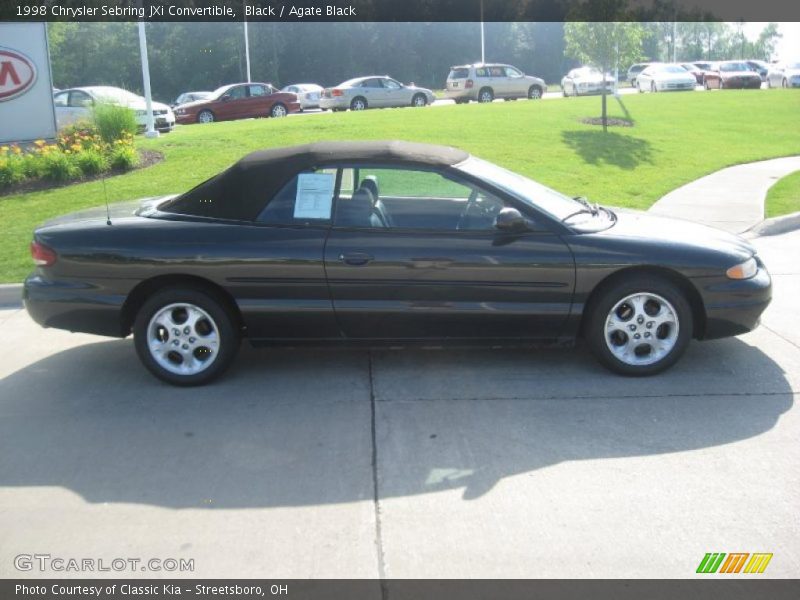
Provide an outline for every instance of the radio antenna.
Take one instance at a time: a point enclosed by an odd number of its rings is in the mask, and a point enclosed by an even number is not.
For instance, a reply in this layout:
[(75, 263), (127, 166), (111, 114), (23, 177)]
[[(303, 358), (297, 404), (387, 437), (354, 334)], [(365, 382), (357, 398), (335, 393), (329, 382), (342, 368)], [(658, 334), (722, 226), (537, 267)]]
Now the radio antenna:
[(106, 182), (105, 177), (103, 172), (101, 170), (101, 178), (103, 187), (105, 203), (106, 210), (107, 216), (107, 225), (110, 226), (112, 225), (109, 206), (108, 197), (106, 186)]

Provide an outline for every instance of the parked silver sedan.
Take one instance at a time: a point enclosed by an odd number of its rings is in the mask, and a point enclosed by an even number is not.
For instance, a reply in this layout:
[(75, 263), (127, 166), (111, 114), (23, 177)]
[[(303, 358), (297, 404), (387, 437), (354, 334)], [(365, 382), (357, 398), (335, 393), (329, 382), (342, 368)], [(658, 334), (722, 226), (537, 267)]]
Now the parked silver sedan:
[(638, 74), (636, 86), (640, 94), (646, 91), (654, 92), (669, 91), (694, 91), (697, 83), (696, 77), (682, 66), (675, 64), (655, 64), (646, 68)]
[(410, 106), (422, 107), (435, 102), (435, 97), (431, 90), (401, 83), (388, 76), (369, 76), (356, 78), (346, 81), (333, 88), (328, 88), (323, 91), (319, 104), (323, 110), (364, 110), (370, 108), (401, 107)]
[(301, 111), (306, 109), (319, 108), (319, 101), (324, 88), (316, 84), (294, 84), (285, 87), (280, 91), (297, 94), (299, 104)]
[(614, 78), (609, 74), (603, 75), (599, 70), (592, 67), (585, 66), (570, 70), (562, 79), (561, 83), (562, 93), (564, 97), (571, 95), (575, 96), (593, 94), (600, 94), (604, 92), (610, 92), (613, 88)]

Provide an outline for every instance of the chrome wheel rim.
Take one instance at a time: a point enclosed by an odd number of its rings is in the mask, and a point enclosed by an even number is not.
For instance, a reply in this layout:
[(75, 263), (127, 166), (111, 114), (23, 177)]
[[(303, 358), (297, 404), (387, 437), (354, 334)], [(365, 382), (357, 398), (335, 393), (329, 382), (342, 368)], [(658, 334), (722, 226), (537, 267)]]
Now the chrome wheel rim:
[(625, 297), (616, 303), (610, 311), (605, 322), (604, 335), (607, 347), (618, 360), (630, 366), (644, 366), (656, 363), (668, 356), (676, 345), (679, 333), (679, 320), (676, 309), (664, 298), (651, 292), (639, 292)]
[(530, 95), (529, 95), (531, 99), (538, 99), (541, 97), (541, 93), (539, 89), (535, 88), (531, 90)]
[(365, 106), (363, 101), (359, 100), (355, 101), (354, 102), (352, 108), (354, 110), (364, 110)]
[(272, 113), (273, 117), (282, 117), (286, 116), (287, 112), (284, 106), (278, 105), (279, 106), (275, 106), (272, 110)]
[(214, 119), (212, 114), (207, 111), (204, 111), (199, 115), (199, 119), (201, 123), (208, 123), (213, 122)]
[(482, 103), (486, 103), (491, 102), (492, 98), (491, 94), (489, 92), (485, 92), (481, 94), (480, 100)]
[(427, 102), (425, 98), (421, 96), (417, 96), (414, 102), (415, 106), (420, 107), (425, 106)]
[(196, 305), (185, 303), (175, 303), (166, 306), (157, 311), (149, 322), (147, 330), (147, 345), (151, 355), (158, 365), (171, 373), (179, 375), (195, 375), (208, 369), (215, 361), (219, 352), (220, 337), (218, 326), (208, 313)]

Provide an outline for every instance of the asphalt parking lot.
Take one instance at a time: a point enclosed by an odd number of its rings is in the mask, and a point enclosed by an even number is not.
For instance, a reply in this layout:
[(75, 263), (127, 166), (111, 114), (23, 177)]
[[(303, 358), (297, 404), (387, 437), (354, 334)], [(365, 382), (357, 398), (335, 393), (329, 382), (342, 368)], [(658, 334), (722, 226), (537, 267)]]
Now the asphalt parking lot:
[(483, 350), (253, 350), (245, 345), (231, 373), (212, 387), (179, 390), (157, 382), (137, 362), (131, 340), (113, 340), (38, 328), (19, 308), (0, 311), (3, 342), (0, 351), (0, 577), (82, 576), (78, 573), (17, 572), (13, 558), (22, 553), (43, 553), (68, 558), (192, 558), (198, 577), (457, 577), (691, 577), (706, 552), (773, 552), (765, 577), (794, 577), (800, 570), (800, 470), (800, 412), (795, 404), (800, 386), (800, 267), (795, 259), (799, 232), (754, 240), (774, 277), (775, 297), (758, 330), (738, 338), (693, 344), (681, 362), (669, 372), (653, 378), (625, 379), (603, 371), (584, 349), (539, 351)]

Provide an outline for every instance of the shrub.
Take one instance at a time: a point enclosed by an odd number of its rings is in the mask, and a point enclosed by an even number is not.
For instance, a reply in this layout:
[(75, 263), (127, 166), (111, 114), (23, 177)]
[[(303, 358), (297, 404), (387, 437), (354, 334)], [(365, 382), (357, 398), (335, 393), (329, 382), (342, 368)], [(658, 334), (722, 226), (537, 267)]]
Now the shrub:
[(76, 163), (75, 156), (68, 150), (63, 152), (53, 152), (43, 155), (43, 171), (46, 178), (59, 182), (63, 182), (80, 177), (81, 171)]
[(94, 119), (100, 138), (105, 142), (110, 144), (118, 140), (132, 136), (139, 130), (134, 111), (126, 107), (113, 104), (105, 104), (101, 103), (96, 105), (94, 112)]
[(104, 154), (97, 150), (90, 149), (81, 151), (75, 155), (77, 164), (84, 175), (96, 175), (108, 169), (108, 160)]
[(113, 169), (124, 170), (129, 170), (137, 166), (139, 162), (139, 157), (137, 151), (132, 145), (123, 143), (117, 143), (111, 150), (109, 157), (110, 164)]
[(7, 150), (0, 154), (0, 187), (7, 187), (26, 180), (25, 159), (20, 153), (14, 152), (10, 153), (10, 155)]
[(38, 150), (24, 155), (24, 171), (27, 178), (34, 179), (41, 178), (44, 174), (44, 158), (40, 150)]

